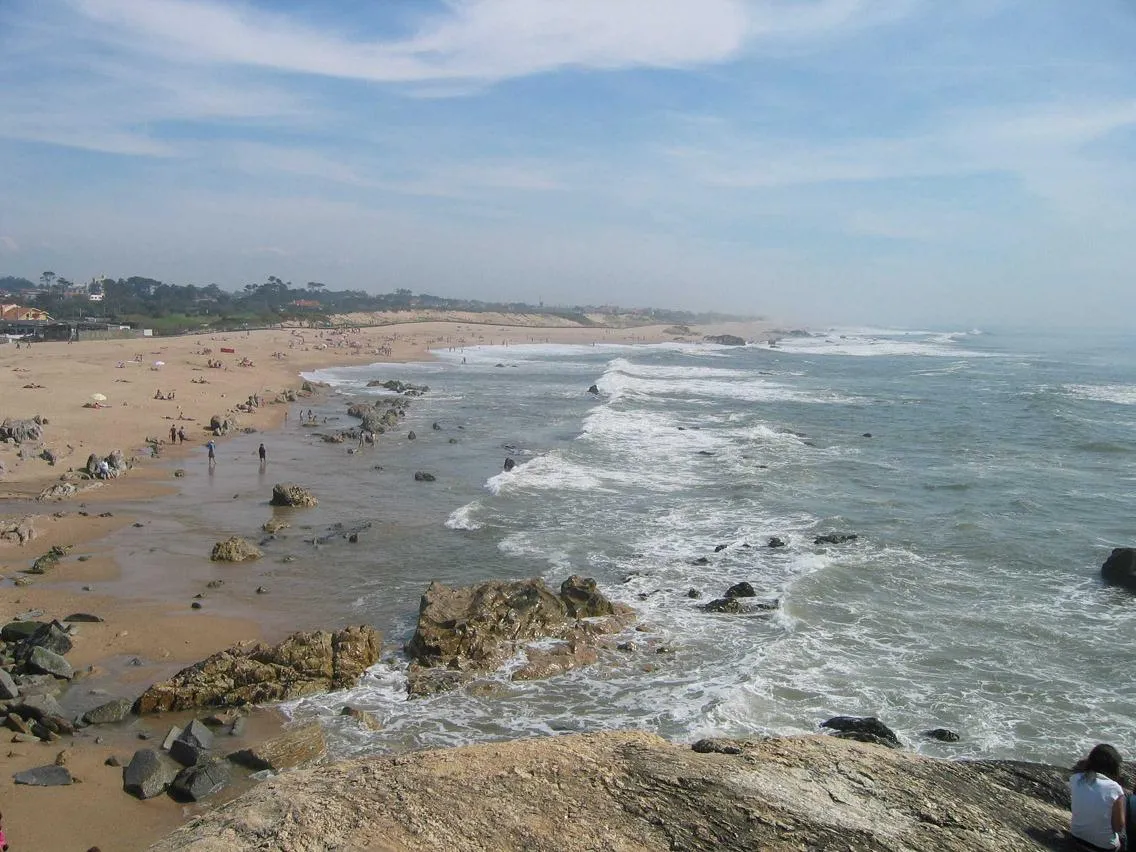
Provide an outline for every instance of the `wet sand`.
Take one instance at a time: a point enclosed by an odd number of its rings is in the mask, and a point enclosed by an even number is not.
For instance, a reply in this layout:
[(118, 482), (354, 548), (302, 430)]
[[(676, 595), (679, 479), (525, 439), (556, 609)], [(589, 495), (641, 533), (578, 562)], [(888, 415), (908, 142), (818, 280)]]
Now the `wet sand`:
[[(235, 454), (251, 453), (261, 438), (272, 444), (290, 409), (294, 419), (303, 404), (268, 403), (278, 393), (301, 386), (299, 372), (331, 366), (426, 359), (429, 348), (478, 344), (528, 343), (655, 342), (671, 338), (662, 327), (622, 330), (485, 326), (462, 323), (417, 323), (322, 337), (315, 331), (271, 330), (245, 334), (34, 345), (29, 351), (0, 346), (0, 417), (48, 417), (44, 445), (60, 454), (55, 467), (38, 458), (19, 459), (13, 445), (0, 445), (0, 458), (8, 472), (0, 481), (0, 519), (31, 516), (38, 537), (26, 544), (0, 543), (0, 611), (5, 617), (40, 609), (45, 619), (80, 612), (97, 613), (105, 622), (80, 625), (69, 660), (82, 675), (61, 702), (76, 714), (111, 697), (135, 697), (150, 683), (246, 638), (277, 641), (293, 630), (337, 627), (350, 622), (350, 613), (324, 613), (304, 599), (302, 587), (273, 586), (273, 594), (257, 595), (256, 587), (272, 581), (272, 565), (230, 566), (208, 562), (209, 529), (188, 530), (175, 516), (179, 500), (190, 496), (257, 525), (271, 515), (264, 505), (274, 476), (231, 476), (203, 479), (205, 427), (213, 414), (226, 414), (254, 393), (262, 397), (261, 407), (235, 413), (240, 422), (265, 434), (218, 439), (219, 465)], [(159, 740), (172, 720), (163, 718), (136, 720), (112, 730), (93, 728), (54, 744), (5, 744), (9, 772), (53, 762), (60, 751), (72, 749), (68, 764), (83, 784), (58, 788), (29, 788), (0, 783), (0, 808), (15, 849), (141, 849), (205, 806), (186, 807), (164, 797), (141, 803), (121, 791), (121, 770), (102, 765), (113, 752), (125, 763), (139, 744), (138, 727), (148, 728)], [(107, 453), (119, 447), (139, 461), (127, 476), (60, 503), (39, 503), (31, 499), (69, 467), (83, 466), (89, 452)], [(70, 553), (45, 576), (27, 576), (25, 569), (52, 545), (73, 545)], [(185, 426), (192, 437), (184, 444), (168, 444), (169, 425)], [(268, 713), (250, 736), (268, 735), (280, 721)], [(159, 437), (162, 460), (148, 458), (146, 438)], [(95, 391), (108, 396), (107, 408), (84, 408)], [(173, 400), (152, 399), (157, 388), (176, 394)], [(184, 463), (188, 478), (172, 479), (171, 470)], [(189, 609), (195, 595), (204, 595), (202, 611)], [(222, 577), (227, 585), (209, 592), (207, 583)], [(239, 358), (249, 358), (255, 367), (237, 367)], [(729, 327), (706, 333), (745, 333)], [(220, 369), (206, 364), (218, 358), (225, 363)], [(143, 363), (128, 361), (141, 351)], [(255, 471), (255, 461), (240, 468)]]

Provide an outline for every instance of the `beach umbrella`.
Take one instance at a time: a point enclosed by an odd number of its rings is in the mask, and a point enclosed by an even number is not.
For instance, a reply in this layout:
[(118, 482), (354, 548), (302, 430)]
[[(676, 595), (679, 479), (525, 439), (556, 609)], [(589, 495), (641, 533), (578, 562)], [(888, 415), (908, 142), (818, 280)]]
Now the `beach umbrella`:
[(165, 365), (165, 362), (160, 360), (154, 362), (154, 366), (156, 367), (160, 367)]
[(91, 400), (98, 402), (104, 402), (108, 399), (104, 394), (96, 393), (91, 395)]

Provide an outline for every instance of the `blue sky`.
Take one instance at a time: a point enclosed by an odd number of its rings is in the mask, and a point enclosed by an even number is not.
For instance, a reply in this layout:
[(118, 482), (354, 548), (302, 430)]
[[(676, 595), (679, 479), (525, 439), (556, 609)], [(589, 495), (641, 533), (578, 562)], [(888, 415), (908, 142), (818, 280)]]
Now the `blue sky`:
[(343, 0), (0, 0), (0, 272), (36, 278), (45, 268), (79, 281), (101, 274), (235, 287), (267, 277), (381, 291), (402, 287), (443, 295), (567, 304), (603, 302), (759, 313), (796, 321), (980, 327), (985, 324), (1109, 325), (1128, 321), (1136, 304), (1136, 4), (1126, 0)]

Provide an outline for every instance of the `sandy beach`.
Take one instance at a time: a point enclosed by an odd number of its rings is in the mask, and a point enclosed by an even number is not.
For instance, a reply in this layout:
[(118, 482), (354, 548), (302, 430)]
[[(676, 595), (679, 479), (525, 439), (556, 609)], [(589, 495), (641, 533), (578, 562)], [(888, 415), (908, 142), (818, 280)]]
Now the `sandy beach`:
[[(85, 677), (99, 678), (99, 687), (129, 698), (155, 680), (243, 639), (281, 639), (281, 628), (263, 601), (242, 616), (239, 601), (223, 616), (187, 611), (182, 593), (151, 583), (123, 589), (121, 570), (104, 538), (132, 524), (129, 505), (178, 490), (167, 465), (152, 464), (155, 446), (162, 459), (202, 465), (212, 416), (234, 416), (239, 426), (263, 432), (280, 426), (303, 403), (286, 404), (285, 393), (301, 388), (300, 373), (325, 367), (428, 359), (430, 349), (479, 345), (507, 346), (531, 343), (643, 343), (676, 339), (665, 326), (619, 329), (477, 323), (477, 315), (337, 331), (287, 328), (213, 335), (0, 346), (0, 419), (44, 418), (43, 441), (32, 445), (0, 444), (0, 520), (28, 519), (36, 537), (25, 543), (0, 540), (0, 597), (5, 618), (34, 609), (57, 619), (73, 612), (97, 612), (104, 622), (82, 625), (68, 658)], [(20, 840), (16, 848), (57, 849), (141, 849), (202, 807), (180, 805), (164, 797), (141, 803), (122, 792), (120, 770), (102, 765), (110, 754), (128, 760), (139, 731), (133, 727), (110, 735), (88, 729), (71, 742), (12, 744), (5, 749), (10, 773), (54, 761), (62, 750), (82, 785), (45, 789), (0, 785), (0, 806), (10, 838)], [(34, 498), (72, 469), (83, 468), (91, 452), (103, 456), (118, 449), (135, 462), (127, 474), (60, 502), (35, 502)], [(85, 558), (65, 561), (49, 575), (30, 577), (23, 572), (33, 559), (55, 545), (70, 545)], [(732, 325), (692, 330), (686, 340), (710, 333), (759, 334), (765, 325)], [(136, 725), (160, 737), (170, 720), (145, 718)], [(142, 654), (158, 664), (130, 671), (120, 661)], [(129, 838), (116, 829), (126, 819), (132, 827)], [(513, 321), (531, 324), (539, 319), (520, 316)], [(44, 449), (54, 454), (54, 464), (40, 456)], [(45, 805), (56, 815), (43, 820)]]

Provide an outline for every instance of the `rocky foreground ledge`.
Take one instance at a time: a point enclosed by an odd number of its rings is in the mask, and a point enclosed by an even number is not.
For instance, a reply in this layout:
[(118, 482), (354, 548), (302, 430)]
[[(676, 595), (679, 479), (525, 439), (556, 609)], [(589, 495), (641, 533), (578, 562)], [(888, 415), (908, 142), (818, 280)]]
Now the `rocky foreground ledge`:
[(1049, 766), (998, 761), (951, 762), (823, 735), (746, 741), (702, 741), (693, 747), (673, 744), (646, 733), (598, 733), (473, 746), (357, 760), (285, 774), (175, 832), (151, 849), (214, 852), (221, 850), (621, 850), (803, 850), (952, 852), (1063, 849), (1061, 830), (1069, 824), (1063, 771)]

